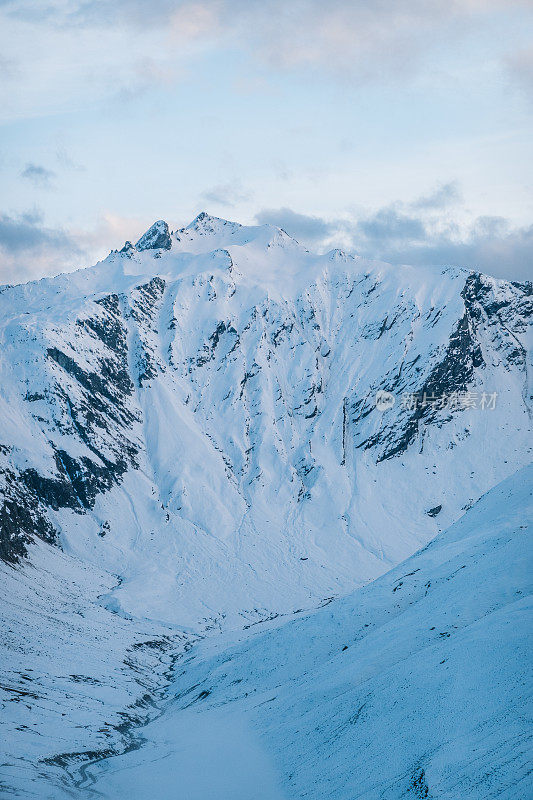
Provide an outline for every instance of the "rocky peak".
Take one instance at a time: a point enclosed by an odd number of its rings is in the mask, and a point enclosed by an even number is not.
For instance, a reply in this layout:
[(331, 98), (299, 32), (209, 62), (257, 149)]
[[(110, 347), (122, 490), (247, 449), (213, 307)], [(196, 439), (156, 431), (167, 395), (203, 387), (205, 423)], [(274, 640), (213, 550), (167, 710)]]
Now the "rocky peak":
[(168, 250), (171, 248), (171, 239), (168, 224), (163, 220), (157, 220), (138, 241), (136, 245), (137, 250), (163, 249)]
[(119, 252), (122, 254), (126, 255), (131, 258), (131, 256), (135, 250), (135, 249), (130, 240), (126, 241), (124, 245)]
[(228, 227), (232, 229), (237, 229), (243, 227), (237, 223), (221, 218), (210, 215), (206, 212), (200, 212), (194, 219), (185, 229), (203, 232), (214, 232)]

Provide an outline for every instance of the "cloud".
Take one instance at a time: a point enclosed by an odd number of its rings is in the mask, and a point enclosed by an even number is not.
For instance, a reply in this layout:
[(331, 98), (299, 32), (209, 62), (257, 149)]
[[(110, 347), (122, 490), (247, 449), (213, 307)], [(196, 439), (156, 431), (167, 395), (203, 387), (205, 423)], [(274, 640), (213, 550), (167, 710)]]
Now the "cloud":
[(421, 221), (421, 235), (415, 238), (407, 233), (403, 238), (398, 236), (394, 225), (390, 232), (383, 228), (381, 238), (364, 238), (365, 224), (355, 223), (353, 240), (356, 250), (368, 256), (377, 257), (392, 263), (404, 263), (416, 265), (453, 265), (475, 269), (497, 277), (513, 280), (531, 280), (533, 260), (533, 226), (511, 227), (508, 221), (500, 217), (492, 218), (482, 217), (476, 219), (468, 226), (460, 227), (453, 223), (446, 223), (441, 220)]
[(299, 241), (308, 245), (313, 246), (326, 240), (338, 227), (339, 223), (331, 223), (317, 216), (311, 216), (298, 213), (285, 207), (278, 209), (265, 209), (256, 214), (256, 219), (259, 224), (268, 224), (282, 228), (293, 237)]
[(72, 244), (68, 237), (62, 231), (47, 228), (42, 225), (42, 214), (36, 210), (16, 216), (10, 216), (6, 214), (0, 214), (0, 246), (4, 251), (15, 253), (33, 251), (44, 246), (49, 246), (61, 249), (67, 244)]
[(297, 213), (288, 208), (262, 210), (256, 217), (259, 223), (270, 223), (282, 228), (304, 245), (324, 251), (337, 246), (366, 257), (398, 264), (429, 265), (455, 265), (479, 270), (495, 276), (512, 280), (526, 280), (531, 278), (533, 262), (533, 226), (514, 227), (502, 216), (482, 216), (465, 223), (450, 216), (448, 206), (461, 197), (457, 184), (446, 184), (454, 190), (441, 187), (409, 204), (398, 202), (378, 209), (370, 213), (360, 213), (349, 217), (330, 219)]
[(136, 217), (128, 218), (108, 213), (102, 214), (90, 228), (67, 230), (46, 225), (41, 211), (36, 209), (19, 214), (0, 213), (0, 283), (19, 283), (73, 270), (94, 264), (114, 249), (120, 248), (126, 240), (136, 240), (141, 232), (147, 229), (153, 221)]
[(41, 165), (29, 162), (21, 172), (21, 177), (31, 182), (35, 187), (48, 189), (51, 188), (53, 179), (55, 178), (55, 173)]
[(201, 200), (213, 204), (226, 207), (235, 207), (237, 204), (246, 202), (250, 200), (252, 196), (251, 192), (245, 189), (238, 183), (227, 183), (219, 184), (206, 191), (201, 194)]
[(456, 53), (457, 44), (471, 34), (477, 35), (484, 27), (497, 29), (499, 11), (508, 18), (515, 8), (527, 13), (531, 5), (529, 0), (398, 0), (349, 0), (290, 0), (152, 0), (149, 4), (143, 0), (84, 0), (71, 8), (69, 19), (85, 25), (117, 24), (150, 29), (165, 27), (180, 46), (195, 44), (245, 50), (269, 66), (284, 70), (316, 68), (337, 73), (357, 81), (394, 80), (417, 71), (426, 57), (430, 58), (443, 47), (451, 46)]
[[(245, 52), (259, 63), (281, 70), (316, 70), (321, 74), (328, 72), (356, 82), (400, 80), (418, 73), (426, 62), (439, 57), (441, 51), (450, 48), (456, 59), (458, 44), (470, 35), (478, 36), (485, 30), (499, 33), (498, 22), (500, 14), (509, 19), (517, 8), (522, 15), (528, 14), (529, 0), (371, 0), (328, 0), (218, 0), (105, 0), (47, 0), (9, 0), (0, 4), (6, 20), (53, 30), (54, 36), (93, 35), (95, 44), (104, 34), (115, 38), (106, 45), (106, 52), (116, 52), (116, 74), (141, 84), (174, 81), (183, 75), (176, 65), (199, 51), (214, 49)], [(143, 35), (131, 42), (131, 33)], [(160, 38), (154, 51), (154, 34)], [(153, 52), (158, 53), (158, 62), (153, 60)], [(98, 66), (93, 58), (93, 75)]]
[(442, 209), (460, 202), (462, 195), (457, 181), (441, 185), (432, 192), (427, 195), (422, 196), (416, 200), (411, 204), (412, 208), (419, 209)]
[(358, 222), (355, 230), (368, 241), (379, 243), (385, 240), (392, 242), (416, 241), (424, 238), (426, 233), (423, 221), (419, 218), (405, 214), (393, 207), (384, 207), (371, 216)]
[(74, 267), (74, 263), (82, 254), (82, 250), (73, 236), (60, 229), (46, 227), (43, 223), (42, 214), (36, 210), (17, 215), (0, 214), (0, 282), (21, 282), (55, 272)]

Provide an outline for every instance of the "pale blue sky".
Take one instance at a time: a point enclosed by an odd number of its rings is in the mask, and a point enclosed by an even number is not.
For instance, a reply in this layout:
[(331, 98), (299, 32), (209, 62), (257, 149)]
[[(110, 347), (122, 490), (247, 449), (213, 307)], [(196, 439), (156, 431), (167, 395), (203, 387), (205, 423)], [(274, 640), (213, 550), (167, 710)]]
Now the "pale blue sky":
[(530, 1), (468, 0), (318, 2), (314, 0), (209, 0), (185, 3), (172, 0), (5, 0), (0, 3), (1, 136), (0, 141), (0, 281), (21, 280), (91, 263), (128, 238), (134, 240), (157, 218), (166, 218), (173, 228), (188, 223), (200, 209), (241, 222), (273, 221), (308, 244), (321, 249), (337, 245), (395, 261), (467, 264), (506, 277), (527, 278), (533, 254), (532, 201), (533, 8)]

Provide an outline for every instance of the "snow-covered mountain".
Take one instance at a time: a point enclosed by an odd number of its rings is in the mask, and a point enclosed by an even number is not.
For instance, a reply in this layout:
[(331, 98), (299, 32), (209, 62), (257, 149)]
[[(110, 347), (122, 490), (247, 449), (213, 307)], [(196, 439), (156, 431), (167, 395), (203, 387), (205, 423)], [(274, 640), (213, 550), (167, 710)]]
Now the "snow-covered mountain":
[[(451, 523), (485, 491), (528, 461), (531, 448), (526, 436), (530, 397), (526, 351), (526, 320), (531, 308), (531, 286), (506, 283), (461, 270), (395, 268), (334, 252), (321, 257), (311, 254), (282, 231), (269, 226), (245, 227), (201, 214), (190, 226), (171, 234), (165, 222), (157, 222), (134, 247), (129, 244), (91, 269), (2, 290), (0, 297), (1, 338), (2, 549), (8, 559), (24, 552), (26, 537), (36, 534), (93, 564), (121, 574), (122, 584), (109, 601), (126, 612), (194, 625), (200, 619), (242, 614), (251, 619), (346, 591), (379, 575)], [(441, 397), (472, 391), (478, 408), (438, 408)], [(380, 389), (392, 392), (397, 402), (387, 411), (376, 409), (375, 398)]]
[(334, 251), (324, 255), (310, 253), (282, 230), (269, 226), (247, 227), (201, 214), (188, 226), (172, 232), (163, 220), (92, 268), (36, 282), (0, 288), (0, 552), (6, 591), (3, 646), (9, 740), (5, 786), (24, 789), (22, 797), (58, 797), (78, 765), (131, 748), (132, 728), (150, 717), (171, 666), (196, 639), (213, 631), (253, 631), (256, 623), (312, 608), (373, 581), (458, 520), (483, 494), (529, 462), (532, 377), (527, 338), (532, 284), (509, 283), (463, 269), (395, 267)]

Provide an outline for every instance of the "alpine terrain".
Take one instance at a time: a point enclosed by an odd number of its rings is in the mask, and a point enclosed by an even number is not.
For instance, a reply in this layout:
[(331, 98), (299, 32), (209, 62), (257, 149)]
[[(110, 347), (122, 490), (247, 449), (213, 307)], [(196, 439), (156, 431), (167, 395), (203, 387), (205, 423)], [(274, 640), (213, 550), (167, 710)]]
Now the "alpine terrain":
[(0, 797), (63, 799), (88, 797), (192, 800), (369, 799), (525, 798), (532, 793), (527, 641), (530, 599), (531, 425), (533, 378), (528, 335), (533, 285), (498, 280), (465, 268), (398, 267), (340, 252), (314, 255), (280, 229), (267, 225), (247, 227), (201, 213), (189, 226), (172, 231), (163, 220), (93, 267), (21, 285), (0, 287), (0, 548), (3, 595), (0, 645), (3, 740)]

